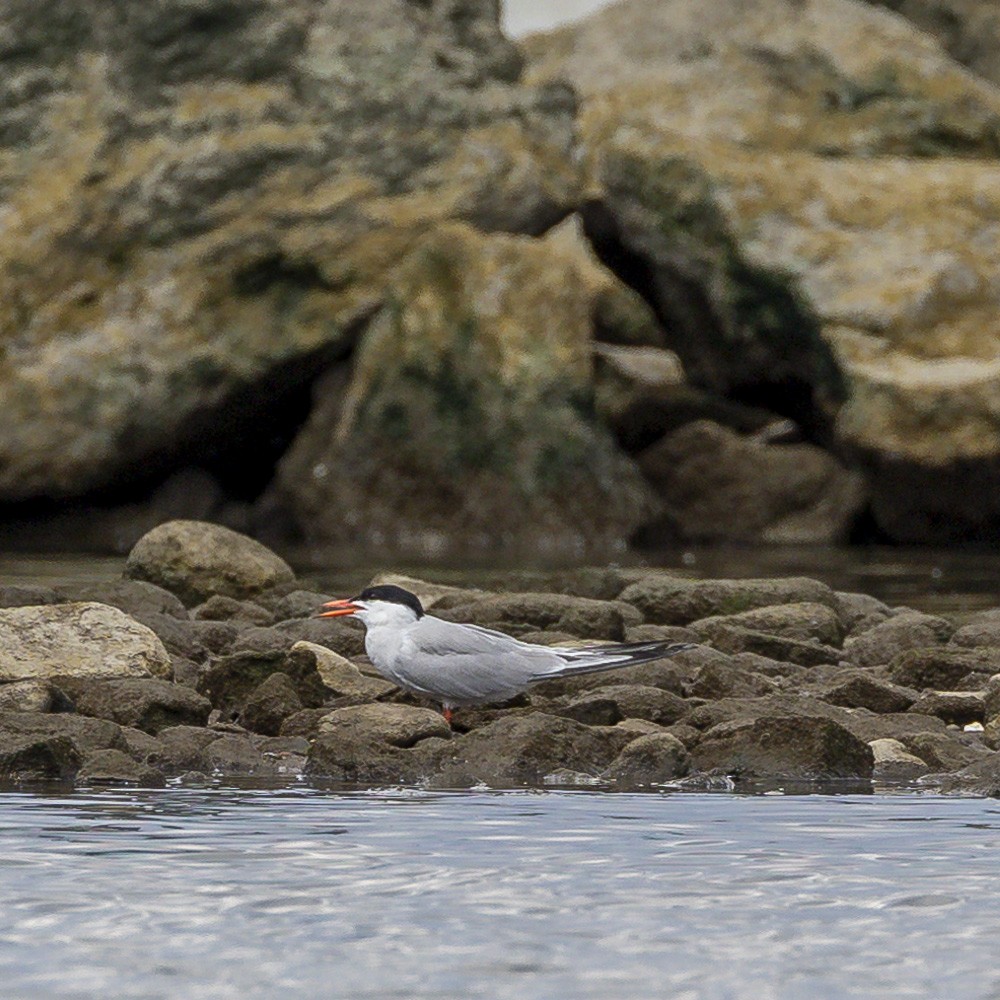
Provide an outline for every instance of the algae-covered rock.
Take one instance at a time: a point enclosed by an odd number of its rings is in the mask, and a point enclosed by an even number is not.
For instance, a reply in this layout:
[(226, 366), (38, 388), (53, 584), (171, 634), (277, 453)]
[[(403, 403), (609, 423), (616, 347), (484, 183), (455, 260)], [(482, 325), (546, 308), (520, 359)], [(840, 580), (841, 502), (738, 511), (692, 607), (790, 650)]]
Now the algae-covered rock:
[(586, 298), (579, 293), (577, 267), (542, 243), (514, 236), (485, 236), (466, 225), (454, 225), (426, 238), (394, 274), (391, 299), (369, 326), (359, 346), (348, 386), (325, 385), (306, 425), (279, 466), (276, 483), (263, 505), (270, 518), (288, 518), (308, 541), (327, 543), (376, 544), (433, 555), (454, 547), (493, 547), (504, 542), (568, 549), (584, 545), (620, 546), (654, 509), (649, 491), (638, 472), (591, 413), (591, 318)]
[(565, 85), (531, 89), (518, 85), (522, 56), (500, 31), (498, 5), (336, 0), (307, 4), (270, 0), (154, 0), (138, 4), (61, 1), (6, 5), (0, 15), (0, 89), (0, 211), (5, 229), (0, 258), (0, 397), (0, 501), (72, 495), (168, 472), (188, 455), (241, 454), (251, 464), (272, 462), (287, 441), (287, 431), (271, 434), (321, 371), (349, 353), (359, 324), (385, 297), (388, 271), (442, 220), (461, 219), (487, 230), (539, 233), (564, 216), (575, 200), (577, 177), (569, 152), (574, 99)]

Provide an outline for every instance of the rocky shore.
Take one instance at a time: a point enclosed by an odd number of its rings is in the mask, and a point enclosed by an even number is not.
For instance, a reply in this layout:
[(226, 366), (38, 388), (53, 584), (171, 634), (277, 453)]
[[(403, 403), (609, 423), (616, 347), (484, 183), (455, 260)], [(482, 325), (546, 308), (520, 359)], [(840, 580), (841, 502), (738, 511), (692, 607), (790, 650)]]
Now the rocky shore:
[(830, 587), (811, 578), (698, 580), (664, 571), (613, 568), (560, 572), (524, 591), (524, 576), (512, 576), (507, 590), (481, 591), (383, 575), (417, 593), (431, 614), (484, 625), (542, 644), (667, 639), (699, 644), (671, 659), (543, 684), (508, 704), (459, 710), (450, 728), (436, 708), (404, 694), (378, 674), (366, 659), (360, 623), (311, 617), (331, 595), (305, 590), (283, 559), (248, 537), (208, 523), (175, 520), (152, 530), (130, 552), (121, 581), (73, 587), (0, 587), (0, 782), (20, 784), (51, 780), (91, 786), (208, 783), (221, 779), (314, 780), (363, 787), (408, 784), (445, 788), (584, 784), (607, 789), (744, 787), (762, 782), (914, 783), (919, 788), (1000, 796), (1000, 608), (976, 614), (961, 624)]

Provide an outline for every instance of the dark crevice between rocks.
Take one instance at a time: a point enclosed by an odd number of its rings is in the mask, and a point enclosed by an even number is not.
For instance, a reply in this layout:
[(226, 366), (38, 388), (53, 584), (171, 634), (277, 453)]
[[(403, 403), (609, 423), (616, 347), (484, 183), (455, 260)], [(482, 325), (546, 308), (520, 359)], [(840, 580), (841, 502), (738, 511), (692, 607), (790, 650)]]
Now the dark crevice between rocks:
[[(178, 427), (170, 447), (153, 452), (119, 472), (109, 484), (73, 498), (39, 498), (0, 506), (0, 549), (11, 551), (127, 551), (138, 537), (159, 522), (178, 517), (220, 521), (239, 530), (250, 530), (250, 506), (272, 481), (277, 465), (301, 429), (313, 407), (313, 387), (320, 378), (348, 360), (369, 317), (365, 316), (340, 340), (271, 368), (265, 376), (231, 390), (222, 402), (189, 415)], [(250, 281), (272, 280), (261, 270)], [(305, 271), (291, 280), (306, 280)]]
[[(732, 402), (769, 411), (795, 421), (806, 440), (833, 451), (832, 416), (845, 390), (838, 366), (819, 336), (817, 321), (782, 280), (744, 265), (723, 233), (710, 233), (707, 238), (722, 243), (704, 248), (713, 261), (707, 268), (724, 269), (726, 281), (739, 291), (735, 301), (726, 304), (733, 317), (722, 317), (699, 276), (706, 262), (689, 265), (678, 248), (676, 266), (655, 266), (648, 255), (629, 246), (625, 226), (607, 202), (592, 200), (581, 207), (585, 233), (599, 259), (648, 303), (668, 336), (668, 346), (680, 356), (692, 384)], [(732, 360), (742, 351), (754, 349), (756, 339), (783, 364), (774, 366), (774, 378), (768, 379), (751, 372), (752, 381), (741, 382), (734, 376), (741, 366)], [(731, 330), (734, 316), (738, 329)], [(792, 353), (803, 363), (795, 364)]]

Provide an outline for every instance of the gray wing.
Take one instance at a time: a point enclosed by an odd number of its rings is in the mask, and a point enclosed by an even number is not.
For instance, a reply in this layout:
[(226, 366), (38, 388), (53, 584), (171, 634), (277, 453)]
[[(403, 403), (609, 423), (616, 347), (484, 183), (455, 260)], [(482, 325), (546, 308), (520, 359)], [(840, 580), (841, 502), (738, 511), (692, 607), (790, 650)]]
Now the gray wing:
[(408, 633), (406, 642), (394, 671), (405, 686), (446, 703), (469, 704), (507, 699), (526, 689), (532, 678), (556, 669), (565, 662), (549, 648), (524, 643), (504, 634), (480, 627), (447, 622), (429, 615), (423, 617)]

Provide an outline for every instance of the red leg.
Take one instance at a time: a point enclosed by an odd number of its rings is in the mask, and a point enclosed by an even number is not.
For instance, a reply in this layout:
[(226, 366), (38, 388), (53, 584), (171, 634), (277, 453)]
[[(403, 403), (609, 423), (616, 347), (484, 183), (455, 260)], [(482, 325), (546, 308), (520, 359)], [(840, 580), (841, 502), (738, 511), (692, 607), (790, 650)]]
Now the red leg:
[(452, 722), (452, 709), (447, 707), (442, 707), (442, 713), (445, 720), (450, 726)]

